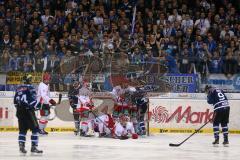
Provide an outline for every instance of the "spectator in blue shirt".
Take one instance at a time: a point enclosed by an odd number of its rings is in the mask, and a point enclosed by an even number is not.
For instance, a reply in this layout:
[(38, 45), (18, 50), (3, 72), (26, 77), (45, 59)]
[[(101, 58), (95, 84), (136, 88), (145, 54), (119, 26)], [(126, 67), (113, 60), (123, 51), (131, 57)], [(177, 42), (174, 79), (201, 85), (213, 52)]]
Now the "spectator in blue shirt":
[(14, 56), (10, 58), (9, 62), (10, 70), (13, 71), (19, 71), (20, 69), (19, 63), (21, 59), (16, 51), (15, 53), (14, 51), (13, 55)]
[(212, 73), (222, 73), (222, 70), (223, 60), (220, 56), (220, 55), (219, 51), (214, 51), (213, 54), (212, 58), (210, 58), (209, 63), (209, 72)]
[(165, 56), (165, 60), (167, 61), (168, 73), (179, 73), (177, 65), (176, 60), (172, 55), (171, 57), (171, 51), (170, 50), (167, 50), (163, 51), (163, 52)]

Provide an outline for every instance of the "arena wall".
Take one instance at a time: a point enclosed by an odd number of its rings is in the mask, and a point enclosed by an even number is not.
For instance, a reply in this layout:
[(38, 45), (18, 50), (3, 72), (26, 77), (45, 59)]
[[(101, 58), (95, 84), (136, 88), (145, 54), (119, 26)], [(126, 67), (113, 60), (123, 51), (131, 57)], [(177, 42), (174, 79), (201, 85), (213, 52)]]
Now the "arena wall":
[[(213, 114), (212, 110), (212, 106), (208, 105), (206, 101), (206, 95), (199, 93), (190, 93), (159, 94), (153, 93), (149, 95), (149, 114), (145, 117), (149, 116), (149, 125), (150, 133), (190, 133), (194, 131), (204, 124), (210, 119), (211, 119)], [(55, 108), (51, 109), (50, 122), (49, 120), (47, 131), (56, 132), (73, 131), (73, 123), (72, 112), (68, 102), (67, 95), (63, 93), (63, 97), (60, 105)], [(16, 110), (13, 104), (13, 92), (0, 92), (0, 132), (4, 132), (17, 131), (17, 119), (15, 115)], [(230, 119), (230, 133), (235, 133), (240, 134), (240, 125), (239, 121), (240, 109), (239, 105), (240, 103), (240, 94), (234, 93), (232, 94), (227, 94), (231, 106)], [(113, 100), (105, 93), (97, 93), (93, 99), (94, 103), (98, 108), (98, 110), (105, 106), (109, 106), (109, 112), (113, 111), (112, 110), (113, 104)], [(202, 133), (212, 133), (212, 124), (210, 123), (199, 132)], [(57, 102), (59, 93), (55, 92), (52, 92), (51, 95)], [(38, 117), (39, 117), (38, 112), (36, 112)]]

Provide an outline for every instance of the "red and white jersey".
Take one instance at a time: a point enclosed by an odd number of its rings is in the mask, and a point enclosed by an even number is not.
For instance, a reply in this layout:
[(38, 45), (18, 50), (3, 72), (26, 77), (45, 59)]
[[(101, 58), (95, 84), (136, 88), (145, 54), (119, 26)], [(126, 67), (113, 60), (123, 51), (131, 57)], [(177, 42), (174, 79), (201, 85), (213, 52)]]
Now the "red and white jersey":
[(43, 104), (49, 104), (50, 96), (49, 85), (46, 84), (42, 82), (41, 81), (38, 87), (37, 94), (38, 103), (39, 102)]
[(128, 122), (126, 123), (126, 127), (123, 127), (121, 123), (119, 121), (117, 124), (116, 122), (115, 129), (115, 134), (120, 137), (121, 136), (125, 136), (129, 134), (135, 134), (135, 132), (134, 127), (132, 122)]
[(131, 91), (129, 92), (133, 92), (137, 90), (135, 88), (130, 86), (126, 88), (122, 88), (121, 86), (115, 86), (112, 91), (113, 92), (111, 92), (114, 98), (115, 102), (119, 105), (124, 105), (122, 106), (129, 105), (125, 102), (124, 97), (122, 97), (125, 93)]
[(82, 108), (80, 107), (84, 108), (89, 109), (89, 104), (91, 104), (91, 101), (90, 96), (80, 95), (78, 97), (78, 107), (76, 108)]
[(78, 102), (78, 108), (83, 107), (87, 109), (89, 109), (89, 104), (93, 104), (91, 102), (91, 96), (90, 98), (91, 92), (88, 88), (84, 87), (82, 87), (82, 89), (81, 87), (79, 91)]

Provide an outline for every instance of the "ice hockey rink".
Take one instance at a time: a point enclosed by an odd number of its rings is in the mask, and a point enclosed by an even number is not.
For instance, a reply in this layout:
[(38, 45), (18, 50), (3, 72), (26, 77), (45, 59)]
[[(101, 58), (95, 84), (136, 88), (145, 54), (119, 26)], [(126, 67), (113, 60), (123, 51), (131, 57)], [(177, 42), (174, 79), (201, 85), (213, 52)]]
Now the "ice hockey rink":
[(166, 134), (152, 135), (145, 138), (122, 140), (106, 138), (84, 137), (75, 136), (71, 133), (50, 133), (48, 136), (40, 137), (39, 149), (41, 149), (45, 152), (41, 155), (31, 155), (30, 151), (30, 134), (28, 134), (26, 148), (28, 152), (25, 156), (21, 155), (18, 150), (17, 137), (17, 133), (12, 133), (2, 132), (0, 135), (0, 160), (32, 160), (30, 159), (39, 160), (37, 159), (45, 160), (237, 160), (240, 156), (240, 135), (229, 135), (230, 144), (229, 147), (224, 147), (220, 143), (218, 147), (213, 147), (211, 144), (213, 138), (211, 134), (196, 134), (179, 147), (169, 147), (169, 143), (178, 143), (185, 139), (190, 134)]

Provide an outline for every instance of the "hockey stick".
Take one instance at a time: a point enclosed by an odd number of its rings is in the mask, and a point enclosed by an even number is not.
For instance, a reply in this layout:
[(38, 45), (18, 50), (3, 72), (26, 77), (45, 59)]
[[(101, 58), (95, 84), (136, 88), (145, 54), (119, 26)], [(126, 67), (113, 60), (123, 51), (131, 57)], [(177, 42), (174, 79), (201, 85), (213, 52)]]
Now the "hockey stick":
[(90, 113), (92, 113), (94, 117), (102, 123), (103, 123), (103, 125), (111, 131), (111, 134), (112, 132), (115, 136), (115, 134), (112, 129), (109, 128), (98, 116), (99, 115), (97, 115), (91, 110), (90, 109)]
[(62, 96), (61, 92), (60, 94), (59, 92), (58, 103), (56, 104), (61, 104)]
[[(54, 105), (56, 106), (52, 105), (49, 107), (52, 108), (54, 112), (54, 116), (53, 117), (48, 119), (50, 121), (55, 119), (56, 115), (55, 107), (60, 104), (61, 104), (62, 96), (62, 95), (60, 92), (58, 96), (58, 101), (56, 105)], [(53, 106), (54, 106), (54, 107), (53, 108)]]
[(147, 104), (147, 136), (150, 136), (150, 123), (149, 110), (149, 101)]
[[(168, 145), (172, 147), (177, 147), (181, 145), (185, 142), (191, 137), (197, 133), (205, 126), (211, 121), (213, 120), (211, 119), (209, 120), (199, 128), (200, 129), (195, 130), (195, 132), (190, 135), (190, 136), (185, 139), (180, 143), (177, 144), (171, 143)], [(213, 115), (213, 117), (214, 117), (214, 116)]]

